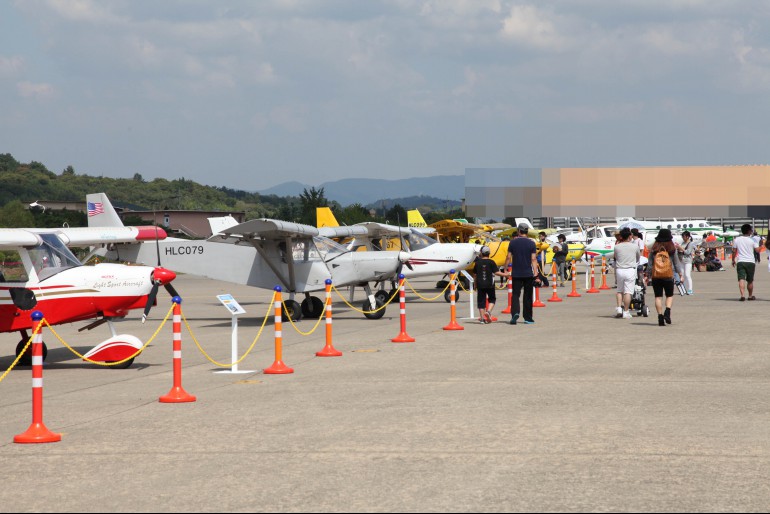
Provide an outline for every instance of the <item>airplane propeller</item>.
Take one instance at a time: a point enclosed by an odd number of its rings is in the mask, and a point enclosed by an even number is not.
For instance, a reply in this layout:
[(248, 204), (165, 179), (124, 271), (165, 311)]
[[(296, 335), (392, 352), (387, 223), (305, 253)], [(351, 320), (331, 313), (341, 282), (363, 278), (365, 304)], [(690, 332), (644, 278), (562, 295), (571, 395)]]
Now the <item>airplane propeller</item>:
[(161, 267), (156, 267), (151, 274), (151, 278), (153, 285), (148, 297), (142, 317), (142, 323), (145, 323), (151, 309), (155, 302), (160, 285), (162, 285), (172, 297), (179, 296), (177, 292), (171, 283), (176, 277), (176, 273)]
[(166, 290), (172, 297), (179, 296), (177, 292), (171, 283), (176, 277), (176, 273), (161, 267), (161, 256), (159, 244), (158, 229), (156, 222), (155, 227), (156, 239), (157, 267), (151, 272), (151, 280), (153, 285), (148, 297), (142, 316), (142, 323), (144, 324), (152, 307), (155, 303), (157, 295), (160, 285), (163, 285)]

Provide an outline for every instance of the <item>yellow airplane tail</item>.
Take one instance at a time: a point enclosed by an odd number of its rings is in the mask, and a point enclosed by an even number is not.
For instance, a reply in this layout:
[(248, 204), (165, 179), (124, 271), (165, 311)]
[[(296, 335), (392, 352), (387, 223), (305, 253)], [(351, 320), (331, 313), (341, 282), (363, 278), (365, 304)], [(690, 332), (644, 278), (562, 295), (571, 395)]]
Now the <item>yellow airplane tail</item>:
[(329, 207), (317, 207), (316, 211), (317, 221), (317, 228), (326, 227), (338, 227), (339, 225), (334, 215)]
[(427, 224), (420, 213), (417, 209), (407, 211), (408, 220), (407, 218), (408, 223), (408, 227), (427, 227)]

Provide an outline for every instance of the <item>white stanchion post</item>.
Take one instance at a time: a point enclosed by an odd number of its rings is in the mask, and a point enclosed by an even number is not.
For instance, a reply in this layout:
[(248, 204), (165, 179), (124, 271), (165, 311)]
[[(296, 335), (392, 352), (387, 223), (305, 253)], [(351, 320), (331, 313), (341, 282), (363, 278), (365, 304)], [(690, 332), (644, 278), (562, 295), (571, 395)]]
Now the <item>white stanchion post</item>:
[(474, 305), (476, 299), (474, 293), (474, 278), (465, 270), (461, 270), (461, 273), (465, 276), (468, 281), (470, 285), (468, 293), (469, 297), (469, 317), (461, 319), (475, 319), (477, 318)]

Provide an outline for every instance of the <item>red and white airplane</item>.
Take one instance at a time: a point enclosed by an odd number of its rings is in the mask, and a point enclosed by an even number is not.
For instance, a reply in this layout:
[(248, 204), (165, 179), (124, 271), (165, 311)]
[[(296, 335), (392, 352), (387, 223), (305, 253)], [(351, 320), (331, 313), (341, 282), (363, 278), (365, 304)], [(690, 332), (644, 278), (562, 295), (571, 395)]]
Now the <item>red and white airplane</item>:
[[(29, 337), (27, 332), (33, 328), (31, 313), (39, 310), (51, 325), (56, 325), (95, 319), (83, 329), (90, 329), (107, 322), (113, 335), (95, 347), (84, 356), (98, 362), (118, 362), (134, 355), (143, 345), (135, 336), (115, 333), (111, 320), (125, 317), (131, 309), (145, 309), (145, 316), (155, 301), (159, 286), (163, 285), (173, 297), (178, 295), (171, 285), (176, 276), (173, 272), (160, 267), (132, 266), (105, 263), (92, 266), (83, 266), (67, 246), (94, 244), (108, 238), (116, 241), (150, 237), (139, 229), (116, 231), (111, 234), (101, 234), (97, 228), (20, 229), (0, 229), (0, 250), (18, 251), (19, 259), (14, 266), (0, 266), (0, 333), (19, 332), (23, 338), (16, 347), (16, 356), (22, 351)], [(20, 362), (28, 365), (31, 360), (28, 350)], [(130, 367), (132, 359), (119, 367)], [(154, 226), (152, 238), (156, 238)]]

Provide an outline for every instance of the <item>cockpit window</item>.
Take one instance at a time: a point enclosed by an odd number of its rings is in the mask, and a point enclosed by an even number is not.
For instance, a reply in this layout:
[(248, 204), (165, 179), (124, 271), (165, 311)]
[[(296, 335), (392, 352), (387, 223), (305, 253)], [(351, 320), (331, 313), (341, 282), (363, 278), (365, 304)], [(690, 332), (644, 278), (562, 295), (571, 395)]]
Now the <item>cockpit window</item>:
[(406, 242), (409, 251), (416, 251), (427, 247), (436, 243), (436, 241), (430, 237), (412, 228), (411, 228), (409, 233), (404, 232), (403, 237)]
[(346, 248), (330, 239), (322, 236), (315, 236), (313, 239), (316, 249), (324, 261), (327, 261), (348, 251)]
[(29, 250), (29, 254), (33, 265), (38, 277), (41, 281), (67, 269), (73, 268), (81, 265), (74, 255), (61, 241), (56, 234), (40, 234), (42, 241), (41, 245)]

